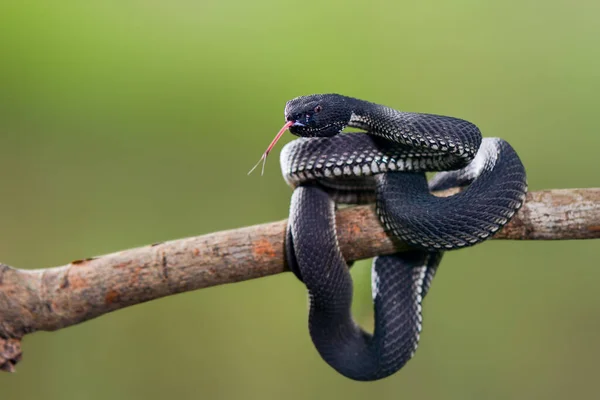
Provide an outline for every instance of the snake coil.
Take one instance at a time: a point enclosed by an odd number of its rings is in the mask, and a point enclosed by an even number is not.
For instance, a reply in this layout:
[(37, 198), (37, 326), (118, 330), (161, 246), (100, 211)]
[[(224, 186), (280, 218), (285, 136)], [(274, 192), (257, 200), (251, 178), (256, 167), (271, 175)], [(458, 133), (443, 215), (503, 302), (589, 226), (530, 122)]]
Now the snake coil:
[[(428, 291), (444, 251), (475, 245), (489, 238), (510, 220), (523, 203), (527, 188), (525, 170), (517, 154), (506, 141), (496, 138), (482, 138), (479, 129), (470, 122), (446, 116), (401, 112), (388, 107), (336, 94), (325, 94), (299, 97), (289, 101), (285, 108), (286, 123), (264, 154), (263, 160), (286, 128), (301, 138), (286, 144), (280, 158), (284, 180), (295, 189), (292, 197), (286, 243), (286, 258), (293, 272), (307, 286), (310, 302), (309, 329), (312, 340), (321, 357), (338, 372), (351, 379), (365, 381), (381, 379), (399, 370), (416, 352), (422, 328), (422, 302)], [(374, 331), (371, 335), (358, 327), (351, 317), (352, 283), (348, 266), (340, 251), (335, 229), (335, 208), (338, 203), (357, 204), (375, 202), (380, 220), (388, 231), (411, 245), (411, 251), (374, 258), (372, 272), (372, 292), (374, 303)], [(430, 192), (456, 186), (465, 188), (456, 195), (445, 198), (436, 197)], [(366, 133), (339, 134), (347, 126), (363, 129)], [(428, 182), (424, 173), (429, 171), (441, 171)]]

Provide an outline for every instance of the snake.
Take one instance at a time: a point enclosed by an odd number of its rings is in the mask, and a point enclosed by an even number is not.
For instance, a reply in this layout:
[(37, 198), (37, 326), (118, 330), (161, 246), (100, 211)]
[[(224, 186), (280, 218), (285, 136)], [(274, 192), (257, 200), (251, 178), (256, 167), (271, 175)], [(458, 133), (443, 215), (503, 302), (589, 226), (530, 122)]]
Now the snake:
[[(267, 155), (286, 130), (299, 137), (285, 145), (281, 151), (280, 162), (284, 179), (293, 189), (285, 243), (286, 263), (307, 289), (310, 303), (308, 321), (310, 337), (317, 351), (325, 362), (342, 375), (357, 381), (371, 381), (388, 377), (402, 368), (414, 355), (419, 343), (423, 322), (421, 307), (445, 251), (469, 247), (487, 240), (508, 223), (524, 202), (527, 190), (526, 171), (518, 155), (508, 142), (499, 138), (483, 138), (477, 126), (465, 120), (447, 116), (400, 111), (386, 106), (337, 94), (316, 94), (294, 98), (286, 103), (284, 113), (286, 122), (262, 156), (263, 170)], [(373, 258), (371, 273), (371, 285), (374, 308), (374, 328), (372, 334), (364, 330), (354, 321), (351, 311), (353, 284), (349, 270), (352, 264), (344, 259), (336, 234), (335, 210), (341, 205), (374, 203), (379, 220), (388, 234), (398, 238), (409, 245), (408, 251)], [(440, 198), (431, 192), (460, 187), (459, 193)], [(426, 172), (438, 172), (428, 182)], [(341, 132), (347, 127), (359, 129), (353, 132)]]

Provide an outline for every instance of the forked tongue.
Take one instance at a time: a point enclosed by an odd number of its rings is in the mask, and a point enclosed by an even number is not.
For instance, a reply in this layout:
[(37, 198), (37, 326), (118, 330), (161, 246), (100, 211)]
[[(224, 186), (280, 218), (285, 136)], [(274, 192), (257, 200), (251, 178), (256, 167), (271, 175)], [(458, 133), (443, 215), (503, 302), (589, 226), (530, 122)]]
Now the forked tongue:
[(288, 121), (281, 129), (277, 134), (265, 151), (261, 157), (252, 169), (248, 173), (249, 176), (257, 167), (262, 161), (261, 177), (264, 173), (264, 171), (267, 157), (271, 151), (278, 141), (288, 128), (294, 124), (294, 121)]

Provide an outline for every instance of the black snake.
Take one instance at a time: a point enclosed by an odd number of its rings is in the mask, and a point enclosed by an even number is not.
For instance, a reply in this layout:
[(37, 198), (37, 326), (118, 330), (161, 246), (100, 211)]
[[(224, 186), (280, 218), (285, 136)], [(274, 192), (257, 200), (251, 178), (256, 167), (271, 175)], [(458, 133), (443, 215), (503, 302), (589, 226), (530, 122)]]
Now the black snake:
[[(291, 269), (307, 287), (310, 299), (309, 328), (314, 345), (324, 360), (340, 373), (352, 379), (366, 381), (384, 378), (399, 370), (415, 354), (422, 327), (422, 301), (427, 293), (444, 251), (470, 246), (486, 240), (507, 223), (524, 202), (527, 187), (525, 169), (513, 148), (501, 138), (481, 138), (480, 130), (470, 122), (448, 116), (402, 112), (377, 104), (335, 94), (324, 94), (299, 97), (287, 102), (285, 109), (286, 123), (263, 155), (263, 161), (286, 129), (303, 138), (287, 143), (281, 154), (281, 168), (286, 182), (295, 189), (292, 197), (286, 243), (286, 257)], [(372, 291), (374, 302), (374, 331), (372, 335), (359, 328), (351, 317), (352, 283), (348, 266), (340, 252), (335, 229), (335, 203), (355, 203), (375, 202), (380, 220), (388, 231), (411, 245), (414, 250), (374, 259), (372, 273)], [(456, 186), (465, 188), (460, 193), (444, 198), (434, 196), (430, 192)], [(367, 132), (339, 134), (346, 126), (363, 129)], [(443, 171), (427, 182), (425, 171)]]

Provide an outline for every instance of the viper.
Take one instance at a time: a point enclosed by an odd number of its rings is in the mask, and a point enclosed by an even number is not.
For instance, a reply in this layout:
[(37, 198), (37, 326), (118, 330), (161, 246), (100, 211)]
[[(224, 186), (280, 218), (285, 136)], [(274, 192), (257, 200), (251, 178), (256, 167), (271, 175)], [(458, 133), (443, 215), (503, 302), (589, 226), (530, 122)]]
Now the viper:
[[(286, 259), (290, 268), (307, 289), (309, 297), (309, 332), (317, 351), (328, 364), (344, 376), (359, 381), (377, 380), (395, 373), (416, 353), (422, 327), (422, 305), (444, 252), (477, 244), (491, 237), (503, 227), (523, 204), (527, 189), (525, 169), (516, 152), (506, 141), (498, 138), (483, 138), (478, 128), (470, 122), (453, 117), (400, 111), (370, 102), (336, 94), (317, 94), (291, 99), (285, 106), (285, 124), (262, 155), (263, 167), (268, 154), (286, 130), (300, 137), (284, 146), (280, 159), (284, 179), (293, 189), (286, 238)], [(372, 269), (372, 295), (374, 303), (374, 329), (372, 334), (361, 329), (353, 320), (351, 310), (353, 287), (348, 264), (341, 253), (335, 229), (335, 211), (338, 204), (361, 204), (375, 202), (378, 216), (386, 231), (410, 245), (410, 251), (374, 258)], [(431, 192), (459, 186), (462, 191), (449, 197), (437, 197)], [(359, 128), (365, 132), (341, 133), (347, 127)], [(426, 172), (439, 171), (431, 180), (427, 181)]]

